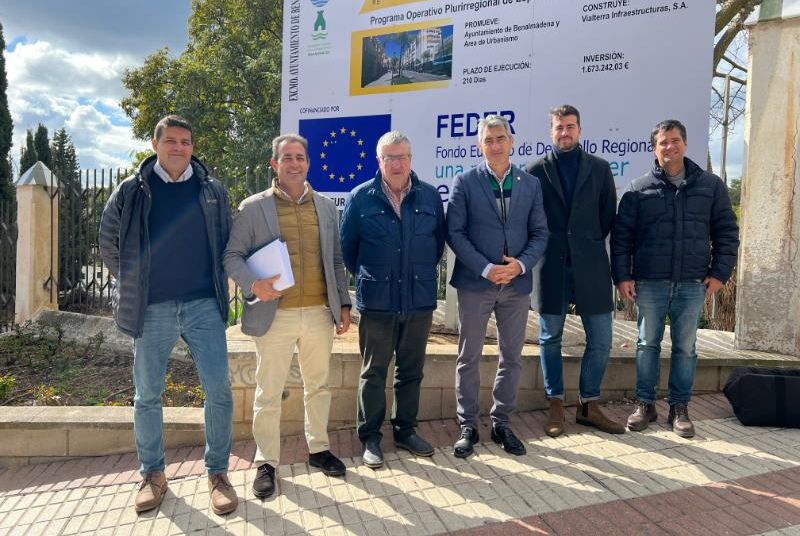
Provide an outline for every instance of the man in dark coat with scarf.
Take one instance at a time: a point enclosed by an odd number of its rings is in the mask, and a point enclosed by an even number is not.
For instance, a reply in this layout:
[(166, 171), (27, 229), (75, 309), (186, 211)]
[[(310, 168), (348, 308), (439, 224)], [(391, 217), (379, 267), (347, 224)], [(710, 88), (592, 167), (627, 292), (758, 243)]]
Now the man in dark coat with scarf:
[(561, 347), (565, 319), (570, 304), (575, 304), (577, 313), (581, 318), (586, 336), (586, 346), (581, 362), (579, 389), (580, 399), (576, 414), (576, 422), (610, 433), (624, 433), (624, 426), (607, 418), (599, 408), (600, 387), (607, 367), (612, 339), (613, 288), (606, 243), (615, 216), (616, 194), (614, 181), (608, 161), (582, 151), (579, 141), (581, 131), (579, 110), (570, 105), (562, 105), (550, 111), (553, 150), (543, 158), (527, 166), (527, 171), (540, 179), (550, 235), (540, 274), (540, 294), (532, 305), (540, 313), (540, 338), (541, 360), (545, 390), (550, 403), (550, 413), (544, 431), (553, 438), (564, 432), (564, 389)]

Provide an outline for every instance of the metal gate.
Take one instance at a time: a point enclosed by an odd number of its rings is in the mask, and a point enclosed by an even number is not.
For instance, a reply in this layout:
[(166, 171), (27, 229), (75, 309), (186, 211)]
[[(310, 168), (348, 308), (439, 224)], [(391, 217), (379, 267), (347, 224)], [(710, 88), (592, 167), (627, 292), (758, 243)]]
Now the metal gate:
[(52, 200), (59, 203), (58, 234), (58, 274), (51, 274), (51, 278), (58, 280), (58, 298), (59, 310), (90, 314), (109, 315), (111, 311), (111, 295), (110, 276), (99, 253), (98, 241), (100, 220), (105, 203), (116, 185), (128, 175), (125, 169), (82, 170), (75, 178), (59, 178), (59, 195)]

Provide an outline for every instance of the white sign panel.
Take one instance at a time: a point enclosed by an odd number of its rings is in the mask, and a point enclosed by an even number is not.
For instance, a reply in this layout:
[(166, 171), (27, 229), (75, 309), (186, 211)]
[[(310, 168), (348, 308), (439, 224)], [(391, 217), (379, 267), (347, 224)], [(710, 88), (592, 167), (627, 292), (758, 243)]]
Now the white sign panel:
[(413, 168), (420, 178), (438, 187), (445, 202), (454, 176), (483, 160), (477, 144), (477, 122), (491, 112), (509, 118), (516, 138), (512, 163), (521, 167), (551, 151), (548, 109), (561, 104), (572, 104), (581, 111), (583, 149), (609, 160), (619, 189), (653, 166), (648, 133), (657, 122), (669, 118), (679, 119), (688, 127), (689, 156), (702, 166), (706, 162), (715, 3), (711, 1), (621, 0), (590, 1), (576, 0), (285, 0), (281, 132), (299, 132), (310, 140), (310, 181), (314, 188), (331, 196), (341, 208), (350, 189), (374, 176), (376, 170), (375, 147), (378, 136), (391, 129), (405, 132), (413, 143)]

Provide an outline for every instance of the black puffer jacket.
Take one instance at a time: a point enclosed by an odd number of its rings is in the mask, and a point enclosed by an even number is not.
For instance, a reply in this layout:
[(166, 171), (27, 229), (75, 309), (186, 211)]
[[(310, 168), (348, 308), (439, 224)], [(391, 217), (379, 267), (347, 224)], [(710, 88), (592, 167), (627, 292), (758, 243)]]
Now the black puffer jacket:
[[(154, 175), (153, 169), (156, 159), (155, 155), (142, 162), (136, 174), (122, 181), (110, 196), (103, 212), (100, 226), (99, 249), (104, 262), (115, 280), (112, 292), (112, 305), (115, 320), (120, 331), (134, 338), (141, 337), (149, 288), (150, 252), (148, 221), (151, 204), (149, 182)], [(227, 279), (222, 264), (222, 255), (229, 236), (232, 218), (227, 193), (221, 183), (209, 176), (206, 167), (193, 156), (191, 162), (195, 174), (201, 181), (200, 202), (205, 220), (213, 264), (215, 293), (223, 321), (227, 321), (229, 308)]]
[(724, 282), (729, 278), (735, 265), (739, 243), (737, 223), (725, 185), (719, 177), (703, 170), (689, 159), (684, 158), (686, 177), (679, 189), (670, 183), (663, 170), (656, 165), (650, 173), (633, 181), (622, 197), (611, 235), (611, 265), (614, 282), (643, 279), (676, 281), (705, 278), (709, 276)]

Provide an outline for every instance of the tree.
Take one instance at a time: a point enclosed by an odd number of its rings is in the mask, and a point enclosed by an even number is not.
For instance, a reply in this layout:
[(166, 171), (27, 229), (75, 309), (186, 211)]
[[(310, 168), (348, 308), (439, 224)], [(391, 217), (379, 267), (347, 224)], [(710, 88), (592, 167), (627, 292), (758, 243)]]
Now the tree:
[(9, 110), (7, 96), (7, 79), (4, 54), (6, 45), (4, 40), (2, 23), (0, 23), (0, 200), (8, 201), (14, 199), (14, 189), (12, 185), (13, 180), (11, 168), (9, 161), (9, 154), (12, 144), (12, 138), (13, 124)]
[(49, 136), (48, 130), (43, 124), (39, 123), (34, 136), (34, 144), (38, 160), (45, 164), (48, 168), (52, 169), (52, 162), (48, 136)]
[(731, 179), (730, 184), (728, 191), (731, 202), (734, 208), (738, 208), (741, 203), (741, 193), (742, 179), (738, 177)]
[(397, 44), (399, 48), (398, 65), (398, 72), (397, 76), (398, 78), (402, 77), (403, 57), (406, 50), (412, 41), (412, 40), (408, 32), (400, 32), (393, 35), (393, 41)]
[(263, 165), (269, 160), (272, 139), (279, 131), (280, 110), (283, 2), (266, 2), (262, 0), (206, 0), (194, 2), (189, 22), (189, 41), (186, 49), (176, 58), (170, 56), (168, 48), (162, 49), (147, 57), (142, 67), (126, 71), (122, 81), (130, 94), (121, 101), (121, 107), (131, 119), (134, 135), (141, 140), (151, 139), (155, 123), (167, 113), (178, 113), (193, 123), (197, 154), (213, 167), (237, 167)]
[[(715, 44), (713, 52), (712, 73), (714, 80), (712, 87), (712, 101), (711, 110), (712, 128), (716, 128), (725, 122), (724, 99), (724, 79), (729, 76), (732, 83), (729, 100), (730, 106), (727, 119), (730, 123), (735, 123), (744, 112), (747, 71), (746, 44), (742, 38), (745, 20), (762, 4), (763, 0), (717, 0), (717, 11), (715, 21)], [(743, 51), (745, 58), (739, 57)]]
[(135, 173), (139, 168), (142, 162), (149, 157), (155, 154), (151, 149), (147, 149), (140, 151), (131, 151), (130, 155), (129, 155), (132, 159), (131, 164), (128, 169), (130, 173)]
[(59, 254), (59, 268), (58, 287), (60, 292), (68, 292), (80, 287), (82, 266), (87, 263), (88, 254), (90, 250), (91, 238), (87, 231), (92, 226), (87, 224), (87, 200), (82, 187), (80, 169), (74, 146), (66, 130), (62, 128), (54, 133), (51, 150), (52, 162), (52, 170), (59, 182), (59, 222), (58, 226)]
[(24, 174), (29, 169), (38, 161), (38, 156), (35, 145), (33, 133), (29, 128), (26, 133), (26, 139), (25, 146), (21, 148), (20, 169), (20, 175)]
[(763, 0), (717, 0), (717, 12), (715, 22), (715, 35), (717, 36), (714, 49), (713, 60), (713, 66), (715, 75), (719, 65), (729, 47), (736, 37), (744, 28), (744, 24), (748, 17), (762, 4)]

